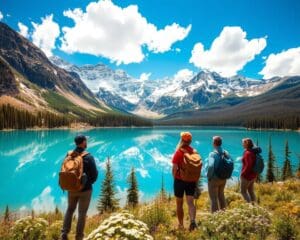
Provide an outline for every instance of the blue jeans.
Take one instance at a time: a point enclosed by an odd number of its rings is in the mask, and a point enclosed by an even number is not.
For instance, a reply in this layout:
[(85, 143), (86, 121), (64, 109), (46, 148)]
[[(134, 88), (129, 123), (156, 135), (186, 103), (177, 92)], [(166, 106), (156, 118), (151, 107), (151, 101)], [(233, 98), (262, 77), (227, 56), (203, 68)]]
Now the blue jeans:
[(92, 193), (92, 189), (88, 191), (80, 192), (68, 192), (68, 206), (67, 210), (65, 214), (62, 231), (61, 238), (63, 240), (67, 240), (68, 238), (67, 236), (70, 231), (74, 212), (78, 203), (78, 218), (76, 230), (76, 240), (82, 240), (84, 236), (84, 230), (86, 217), (90, 202)]

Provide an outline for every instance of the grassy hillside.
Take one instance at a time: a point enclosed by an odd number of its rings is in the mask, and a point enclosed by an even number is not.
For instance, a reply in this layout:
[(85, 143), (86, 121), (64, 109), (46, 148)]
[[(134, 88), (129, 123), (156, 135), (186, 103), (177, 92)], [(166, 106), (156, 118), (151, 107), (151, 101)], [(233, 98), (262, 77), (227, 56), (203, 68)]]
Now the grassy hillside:
[[(203, 239), (214, 239), (218, 240), (233, 239), (265, 239), (269, 240), (278, 239), (299, 239), (300, 219), (300, 179), (295, 179), (284, 182), (256, 184), (256, 192), (258, 199), (258, 205), (254, 206), (244, 203), (239, 192), (238, 185), (226, 190), (226, 199), (228, 207), (225, 212), (221, 212), (212, 215), (209, 211), (209, 201), (207, 192), (203, 192), (198, 201), (196, 200), (198, 229), (191, 233), (186, 230), (178, 230), (177, 225), (175, 201), (174, 197), (163, 197), (159, 196), (153, 202), (141, 204), (134, 209), (126, 209), (128, 213), (121, 213), (124, 209), (120, 209), (118, 215), (107, 213), (100, 215), (95, 215), (87, 218), (86, 229), (86, 236), (93, 232), (89, 239), (105, 239), (92, 237), (96, 235), (106, 234), (105, 231), (111, 235), (110, 239), (118, 239), (127, 234), (134, 233), (132, 237), (127, 239), (152, 239), (144, 237), (150, 234), (155, 239), (180, 239), (184, 240)], [(34, 233), (36, 238), (27, 238), (29, 239), (58, 239), (59, 234), (62, 222), (62, 214), (57, 208), (56, 212), (40, 214), (34, 218), (40, 217), (46, 220), (45, 227), (41, 221), (37, 228), (31, 225), (42, 220), (27, 220), (27, 225), (32, 227)], [(24, 226), (12, 221), (8, 221), (1, 224), (0, 231), (0, 238), (9, 240), (18, 231), (24, 231)], [(187, 209), (185, 204), (185, 226), (188, 227)], [(75, 225), (75, 220), (72, 226), (71, 239), (74, 239)], [(134, 228), (137, 224), (141, 230)], [(148, 224), (144, 225), (140, 221)], [(119, 234), (115, 235), (118, 230)], [(17, 224), (19, 228), (15, 228)], [(44, 236), (40, 238), (38, 236)]]

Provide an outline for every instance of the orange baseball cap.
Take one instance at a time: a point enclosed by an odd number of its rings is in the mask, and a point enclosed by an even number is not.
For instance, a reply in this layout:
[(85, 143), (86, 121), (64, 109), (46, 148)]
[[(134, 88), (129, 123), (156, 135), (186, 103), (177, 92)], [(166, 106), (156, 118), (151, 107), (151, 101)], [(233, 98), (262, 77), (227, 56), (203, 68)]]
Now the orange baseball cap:
[(180, 135), (182, 140), (186, 142), (188, 142), (192, 140), (192, 134), (189, 132), (181, 132)]

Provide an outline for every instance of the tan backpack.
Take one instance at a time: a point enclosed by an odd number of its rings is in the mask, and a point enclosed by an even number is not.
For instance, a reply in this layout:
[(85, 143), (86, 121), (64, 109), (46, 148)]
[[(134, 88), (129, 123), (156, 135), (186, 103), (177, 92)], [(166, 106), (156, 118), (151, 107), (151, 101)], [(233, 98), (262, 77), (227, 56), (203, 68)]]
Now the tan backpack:
[(180, 176), (183, 181), (192, 182), (197, 182), (200, 177), (202, 166), (202, 162), (201, 157), (198, 152), (194, 150), (194, 152), (193, 153), (189, 153), (186, 149), (181, 148), (180, 150), (184, 153), (184, 158), (180, 168)]
[(65, 190), (74, 192), (79, 191), (84, 187), (81, 181), (81, 180), (83, 173), (83, 157), (87, 155), (88, 153), (89, 152), (85, 152), (79, 153), (75, 151), (69, 151), (67, 155), (62, 164), (60, 173), (59, 174), (59, 184), (62, 189)]

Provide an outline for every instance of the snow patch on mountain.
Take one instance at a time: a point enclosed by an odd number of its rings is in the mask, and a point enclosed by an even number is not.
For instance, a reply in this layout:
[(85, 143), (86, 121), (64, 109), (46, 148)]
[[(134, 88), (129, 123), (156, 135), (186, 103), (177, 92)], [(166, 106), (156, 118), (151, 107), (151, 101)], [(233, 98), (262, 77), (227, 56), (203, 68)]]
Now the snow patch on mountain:
[(150, 79), (152, 73), (144, 73), (138, 78), (134, 78), (121, 69), (113, 70), (103, 64), (78, 66), (70, 64), (57, 57), (51, 57), (51, 61), (56, 65), (70, 72), (75, 72), (84, 82), (98, 97), (102, 101), (110, 106), (145, 117), (159, 118), (175, 112), (193, 109), (198, 109), (210, 103), (216, 102), (222, 98), (229, 96), (236, 96), (240, 97), (255, 96), (263, 93), (280, 83), (279, 78), (275, 78), (268, 80), (261, 80), (253, 79), (237, 75), (233, 77), (227, 78), (223, 77), (216, 73), (204, 69), (197, 74), (188, 69), (183, 69), (179, 71), (173, 76), (160, 79)]

